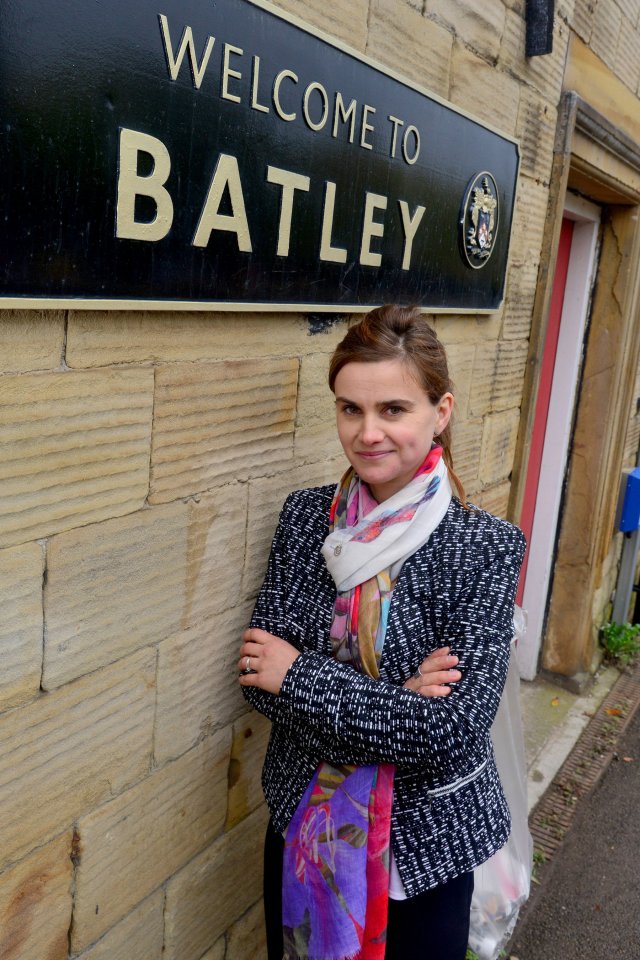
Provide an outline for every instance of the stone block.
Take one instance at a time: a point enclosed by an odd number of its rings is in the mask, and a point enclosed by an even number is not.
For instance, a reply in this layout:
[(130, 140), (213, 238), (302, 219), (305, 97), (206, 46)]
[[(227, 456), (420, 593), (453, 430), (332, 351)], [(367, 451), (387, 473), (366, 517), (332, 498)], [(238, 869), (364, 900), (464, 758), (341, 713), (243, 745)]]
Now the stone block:
[(336, 425), (335, 398), (328, 385), (327, 378), (329, 359), (325, 354), (304, 357), (301, 362), (299, 380), (294, 449), (294, 456), (298, 462), (310, 462), (334, 459), (343, 453), (337, 434)]
[(266, 960), (267, 954), (263, 904), (261, 900), (248, 910), (246, 914), (237, 921), (229, 930), (226, 960)]
[(165, 914), (165, 949), (164, 960), (198, 960), (206, 950), (261, 897), (262, 891), (262, 861), (263, 839), (268, 817), (266, 807), (262, 806), (249, 817), (202, 852), (167, 884)]
[(224, 731), (208, 739), (184, 756), (154, 773), (139, 784), (78, 821), (77, 828), (80, 840), (80, 860), (76, 872), (76, 889), (72, 949), (79, 952), (99, 937), (213, 840), (222, 831), (226, 814), (227, 772), (230, 744), (230, 731)]
[(145, 645), (159, 641), (181, 629), (187, 567), (187, 536), (189, 509), (185, 503), (142, 510), (128, 516), (95, 524), (54, 537), (48, 545), (48, 572), (45, 594), (46, 633), (43, 678), (44, 689), (51, 689), (119, 658)]
[(447, 356), (450, 378), (453, 384), (453, 391), (455, 398), (455, 414), (457, 418), (464, 419), (468, 416), (468, 408), (475, 351), (475, 343), (453, 343), (447, 349)]
[(16, 859), (60, 832), (77, 817), (119, 792), (146, 774), (150, 761), (155, 700), (155, 652), (143, 651), (0, 716), (0, 834), (2, 838), (1, 863)]
[(520, 410), (508, 410), (503, 412), (492, 414), (485, 419), (480, 462), (480, 479), (484, 485), (490, 486), (499, 484), (509, 478), (512, 470), (515, 453), (515, 449), (520, 420)]
[(640, 81), (640, 36), (637, 31), (637, 27), (627, 17), (623, 15), (615, 61), (615, 74), (636, 94)]
[(69, 831), (0, 875), (0, 958), (8, 960), (68, 960), (68, 934), (72, 911), (72, 889), (71, 832)]
[(44, 559), (42, 546), (33, 543), (0, 551), (0, 594), (3, 599), (0, 608), (0, 648), (2, 652), (2, 673), (0, 679), (0, 711), (35, 697), (39, 691), (42, 665), (43, 628), (42, 597)]
[(598, 1), (594, 14), (593, 27), (589, 45), (592, 51), (609, 67), (614, 71), (616, 62), (616, 55), (622, 22), (622, 13), (615, 3)]
[(470, 407), (473, 416), (482, 416), (488, 413), (508, 409), (519, 403), (522, 395), (528, 350), (528, 341), (507, 340), (497, 343), (485, 343), (477, 345), (474, 363)]
[(588, 44), (590, 40), (594, 23), (594, 16), (595, 10), (598, 0), (574, 0), (574, 6), (573, 13), (569, 22), (570, 26), (583, 41)]
[(229, 724), (249, 708), (241, 693), (236, 666), (239, 655), (242, 631), (248, 627), (251, 613), (251, 603), (233, 608), (163, 642), (159, 647), (157, 700), (154, 745), (155, 760), (159, 764), (183, 754), (195, 744), (215, 731)]
[(243, 597), (255, 597), (264, 579), (270, 547), (276, 530), (279, 514), (287, 494), (294, 490), (306, 487), (322, 485), (327, 483), (336, 484), (349, 465), (342, 453), (338, 458), (300, 466), (292, 466), (288, 473), (249, 482), (249, 497), (246, 553), (242, 584)]
[(226, 950), (226, 939), (223, 935), (214, 945), (213, 947), (204, 954), (201, 960), (226, 960), (225, 956)]
[(158, 890), (137, 907), (123, 920), (117, 924), (98, 941), (75, 959), (77, 960), (162, 960), (164, 929), (163, 913), (164, 901), (164, 894), (162, 890)]
[(279, 463), (290, 458), (293, 436), (299, 360), (292, 358), (167, 365), (157, 368), (151, 465), (151, 502), (161, 502), (202, 492), (232, 479), (241, 480), (276, 472)]
[(459, 423), (454, 421), (453, 432), (453, 460), (454, 468), (462, 482), (468, 495), (478, 488), (479, 484), (480, 455), (482, 439), (483, 423), (482, 419), (471, 419)]
[(0, 377), (0, 442), (3, 452), (0, 474), (3, 492), (0, 502), (0, 546), (7, 546), (52, 535), (70, 528), (131, 512), (141, 507), (148, 491), (150, 439), (153, 393), (153, 371), (149, 369), (104, 370)]
[(245, 551), (247, 516), (247, 484), (230, 484), (198, 498), (189, 504), (187, 570), (182, 627), (189, 628), (237, 604)]
[(479, 492), (474, 497), (474, 502), (478, 506), (492, 514), (501, 518), (507, 519), (508, 513), (508, 507), (511, 488), (510, 482), (506, 482)]
[(559, 102), (563, 83), (565, 65), (570, 31), (562, 19), (556, 15), (554, 26), (553, 49), (550, 54), (528, 58), (525, 55), (526, 46), (524, 17), (515, 11), (508, 10), (506, 14), (505, 24), (498, 59), (498, 67), (537, 90), (554, 106)]
[(425, 16), (435, 18), (451, 29), (462, 42), (479, 53), (486, 59), (496, 61), (505, 24), (505, 5), (503, 0), (488, 0), (480, 5), (469, 0), (458, 0), (455, 4), (445, 0), (426, 0), (425, 9)]
[(448, 352), (454, 344), (465, 344), (474, 343), (484, 340), (494, 340), (499, 337), (501, 326), (501, 307), (498, 310), (490, 314), (476, 316), (472, 315), (441, 315), (435, 318), (430, 318), (431, 324)]
[(509, 256), (511, 267), (515, 265), (527, 265), (532, 269), (538, 269), (548, 204), (549, 190), (547, 185), (537, 183), (534, 179), (520, 174), (517, 190)]
[(634, 30), (638, 25), (640, 18), (640, 5), (637, 0), (616, 0), (616, 4), (619, 8), (621, 13), (626, 20), (628, 24), (623, 24), (623, 28)]
[(186, 312), (178, 314), (169, 312), (74, 311), (70, 314), (67, 335), (66, 362), (71, 367), (93, 367), (120, 363), (167, 362), (191, 362), (211, 360), (243, 360), (270, 357), (286, 357), (333, 350), (346, 331), (346, 323), (321, 320), (290, 313), (266, 313)]
[[(456, 41), (453, 47), (451, 75), (450, 98), (452, 102), (478, 116), (484, 123), (492, 125), (502, 132), (511, 136), (515, 134), (521, 92), (519, 83), (516, 79), (488, 64), (479, 56), (468, 49), (460, 42)], [(450, 5), (451, 10), (457, 9), (456, 5)], [(482, 96), (478, 97), (481, 89)]]
[(448, 95), (451, 53), (453, 39), (450, 32), (432, 20), (426, 19), (408, 5), (394, 0), (370, 0), (369, 31), (366, 50), (367, 54), (408, 79), (444, 97)]
[(229, 788), (227, 818), (225, 828), (228, 832), (262, 804), (263, 800), (261, 784), (261, 770), (271, 729), (271, 723), (259, 713), (253, 711), (237, 720), (234, 725), (229, 772)]
[(367, 0), (332, 0), (330, 6), (320, 0), (276, 0), (276, 7), (298, 18), (310, 27), (315, 28), (314, 33), (320, 30), (331, 38), (339, 39), (358, 50), (363, 50), (367, 35), (367, 22), (368, 4)]
[(520, 142), (522, 173), (548, 184), (551, 172), (557, 119), (557, 111), (551, 104), (532, 89), (524, 87), (521, 91), (517, 122), (517, 136)]
[(23, 373), (33, 371), (60, 368), (63, 354), (65, 323), (65, 313), (61, 310), (15, 310), (3, 311), (0, 329), (0, 367), (2, 373)]
[(522, 263), (511, 263), (508, 271), (506, 297), (503, 316), (502, 339), (507, 340), (521, 340), (528, 339), (530, 335), (533, 310), (536, 292), (536, 287), (539, 264), (533, 260)]

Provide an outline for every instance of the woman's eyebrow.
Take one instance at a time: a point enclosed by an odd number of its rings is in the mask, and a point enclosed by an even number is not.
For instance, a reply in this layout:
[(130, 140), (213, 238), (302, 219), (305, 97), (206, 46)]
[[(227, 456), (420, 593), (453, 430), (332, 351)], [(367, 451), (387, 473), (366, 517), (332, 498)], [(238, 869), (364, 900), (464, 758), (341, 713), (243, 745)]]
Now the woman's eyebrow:
[[(376, 404), (378, 407), (397, 406), (415, 407), (415, 402), (408, 399), (397, 398), (395, 399), (387, 399), (380, 401)], [(335, 396), (335, 402), (341, 402), (355, 406), (359, 406), (358, 403), (345, 397), (339, 396)]]

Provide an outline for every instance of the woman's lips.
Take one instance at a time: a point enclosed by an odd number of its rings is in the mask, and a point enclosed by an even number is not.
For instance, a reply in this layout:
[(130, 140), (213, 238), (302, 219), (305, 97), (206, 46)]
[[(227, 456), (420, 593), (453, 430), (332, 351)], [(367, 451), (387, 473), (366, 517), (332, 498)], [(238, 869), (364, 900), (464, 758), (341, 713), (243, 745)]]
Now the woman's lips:
[(369, 459), (373, 460), (380, 459), (390, 454), (394, 451), (385, 451), (367, 452), (361, 451), (357, 455), (365, 459)]

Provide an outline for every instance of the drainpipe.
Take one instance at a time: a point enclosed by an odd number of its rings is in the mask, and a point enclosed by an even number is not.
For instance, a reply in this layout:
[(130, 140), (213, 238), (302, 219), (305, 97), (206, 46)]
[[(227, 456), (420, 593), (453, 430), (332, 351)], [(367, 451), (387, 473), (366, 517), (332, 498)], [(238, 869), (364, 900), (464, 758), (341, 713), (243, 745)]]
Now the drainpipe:
[(526, 0), (526, 57), (532, 57), (551, 53), (553, 44), (554, 6), (554, 0)]

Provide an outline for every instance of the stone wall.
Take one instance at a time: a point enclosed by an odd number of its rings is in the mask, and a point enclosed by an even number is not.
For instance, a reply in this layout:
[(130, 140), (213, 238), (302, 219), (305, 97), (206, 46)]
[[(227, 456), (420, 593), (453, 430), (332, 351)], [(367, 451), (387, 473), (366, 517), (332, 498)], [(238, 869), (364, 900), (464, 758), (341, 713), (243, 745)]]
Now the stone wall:
[[(261, 717), (246, 710), (235, 674), (238, 644), (258, 588), (281, 502), (291, 488), (338, 479), (343, 463), (333, 429), (333, 406), (326, 384), (327, 357), (344, 332), (347, 318), (320, 320), (285, 314), (3, 312), (0, 327), (0, 435), (3, 450), (0, 522), (0, 640), (3, 657), (0, 696), (0, 958), (8, 960), (247, 960), (264, 956), (260, 906), (260, 837), (266, 820), (258, 776), (268, 730)], [(505, 305), (494, 316), (433, 318), (448, 349), (458, 398), (455, 427), (455, 461), (474, 501), (501, 515), (507, 508), (552, 158), (553, 139), (569, 30), (586, 4), (561, 3), (552, 56), (524, 61), (523, 0), (445, 3), (441, 0), (289, 0), (286, 9), (522, 140), (522, 162)]]

